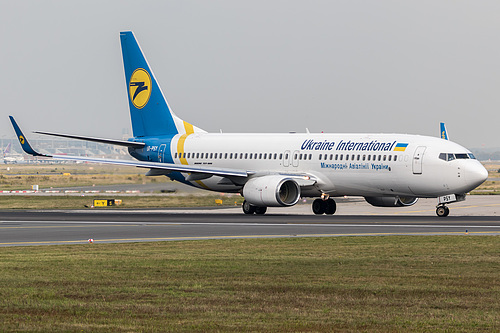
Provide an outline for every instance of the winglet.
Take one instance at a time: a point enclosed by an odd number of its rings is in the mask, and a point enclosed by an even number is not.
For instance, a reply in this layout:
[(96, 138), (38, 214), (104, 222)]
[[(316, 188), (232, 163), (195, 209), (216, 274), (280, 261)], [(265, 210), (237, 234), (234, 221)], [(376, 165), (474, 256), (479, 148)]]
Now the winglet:
[(34, 150), (29, 143), (26, 137), (22, 132), (20, 128), (12, 116), (9, 116), (10, 119), (14, 128), (17, 137), (20, 143), (23, 150), (28, 154), (35, 156), (41, 156), (50, 157), (52, 156), (41, 154), (39, 153)]
[(440, 137), (445, 140), (449, 140), (448, 133), (447, 135), (447, 130), (445, 124), (446, 123), (441, 122), (440, 125)]

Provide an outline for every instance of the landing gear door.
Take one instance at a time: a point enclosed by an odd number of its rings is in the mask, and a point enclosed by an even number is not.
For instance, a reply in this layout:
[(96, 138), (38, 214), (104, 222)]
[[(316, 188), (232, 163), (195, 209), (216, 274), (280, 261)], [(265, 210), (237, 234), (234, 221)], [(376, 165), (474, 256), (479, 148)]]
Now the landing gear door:
[(426, 147), (424, 146), (419, 146), (415, 151), (413, 158), (413, 174), (422, 174), (422, 165), (424, 153), (426, 149)]

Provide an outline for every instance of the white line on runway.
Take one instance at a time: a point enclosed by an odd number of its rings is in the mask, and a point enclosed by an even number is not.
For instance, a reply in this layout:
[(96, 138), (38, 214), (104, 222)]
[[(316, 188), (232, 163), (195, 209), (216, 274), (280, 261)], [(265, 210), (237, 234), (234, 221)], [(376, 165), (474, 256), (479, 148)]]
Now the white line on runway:
[[(221, 222), (211, 222), (207, 223), (191, 222), (117, 222), (95, 221), (0, 221), (0, 228), (22, 228), (22, 226), (2, 226), (1, 223), (16, 223), (51, 224), (106, 224), (124, 226), (128, 226), (167, 225), (167, 226), (174, 225), (214, 226), (285, 226), (314, 227), (392, 227), (415, 228), (500, 228), (500, 224), (487, 226), (488, 225), (440, 225), (418, 224), (330, 224), (278, 223), (235, 223), (231, 222), (227, 223)], [(492, 223), (499, 221), (491, 221)]]

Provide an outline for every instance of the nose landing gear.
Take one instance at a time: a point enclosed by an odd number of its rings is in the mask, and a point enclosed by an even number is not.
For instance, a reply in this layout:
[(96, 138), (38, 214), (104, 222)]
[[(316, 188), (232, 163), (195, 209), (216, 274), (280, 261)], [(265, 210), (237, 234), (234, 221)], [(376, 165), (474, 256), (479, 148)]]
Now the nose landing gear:
[(449, 215), (450, 211), (448, 207), (445, 205), (447, 204), (464, 201), (466, 198), (466, 194), (450, 194), (444, 196), (438, 197), (438, 204), (436, 207), (436, 213), (438, 217), (445, 217)]
[(445, 217), (449, 215), (450, 211), (448, 207), (443, 204), (441, 204), (436, 207), (436, 213), (438, 217)]

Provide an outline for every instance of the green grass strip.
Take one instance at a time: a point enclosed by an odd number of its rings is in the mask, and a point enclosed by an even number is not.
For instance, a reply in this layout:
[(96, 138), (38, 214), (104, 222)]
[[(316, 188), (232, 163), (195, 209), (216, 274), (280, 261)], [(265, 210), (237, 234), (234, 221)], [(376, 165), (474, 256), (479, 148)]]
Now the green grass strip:
[(351, 331), (380, 332), (422, 331), (443, 332), (500, 331), (500, 238), (492, 236), (393, 237), (363, 237), (221, 240), (120, 244), (96, 244), (0, 248), (0, 331), (103, 332), (210, 332), (261, 331), (286, 332)]

